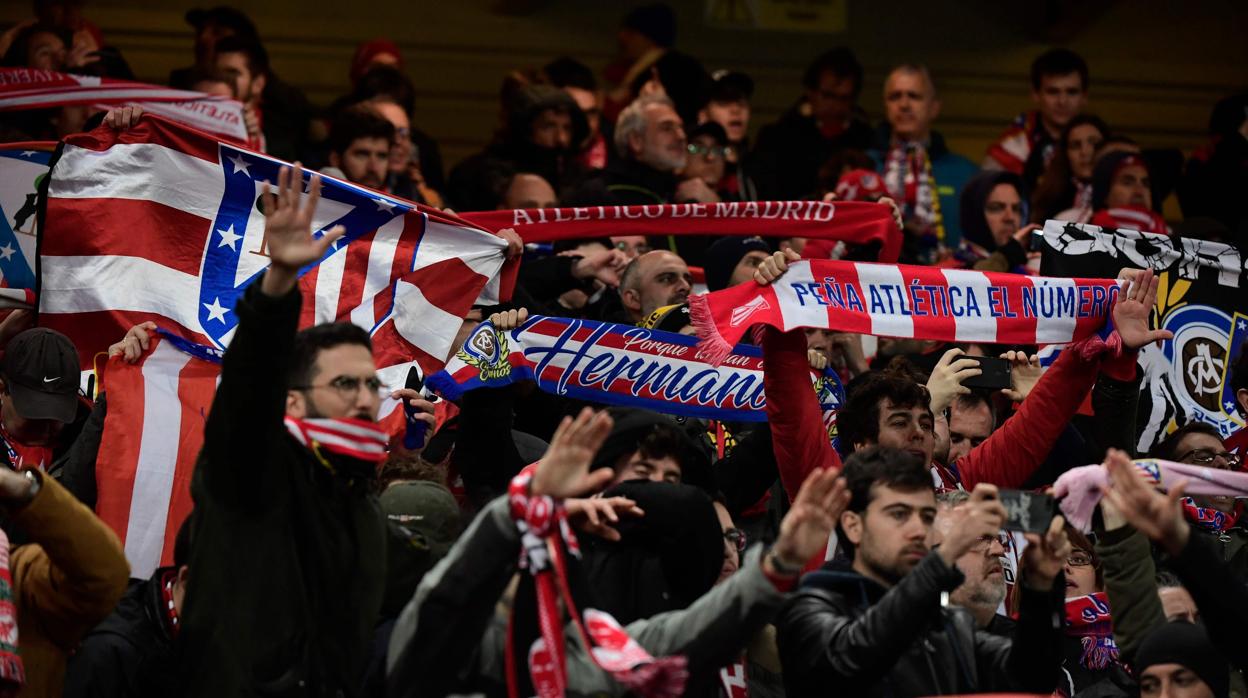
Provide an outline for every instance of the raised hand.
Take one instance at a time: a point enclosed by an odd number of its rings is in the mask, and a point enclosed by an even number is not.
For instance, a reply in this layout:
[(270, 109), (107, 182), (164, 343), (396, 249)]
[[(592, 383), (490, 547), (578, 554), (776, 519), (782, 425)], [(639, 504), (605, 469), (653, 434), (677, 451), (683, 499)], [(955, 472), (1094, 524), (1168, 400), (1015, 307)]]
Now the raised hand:
[(953, 513), (958, 520), (937, 550), (947, 565), (954, 566), (957, 560), (981, 540), (998, 535), (1007, 517), (1005, 509), (998, 496), (998, 488), (994, 485), (979, 483), (973, 490), (967, 503), (955, 509)]
[(108, 350), (108, 357), (121, 356), (125, 362), (132, 364), (136, 363), (142, 355), (148, 351), (150, 347), (151, 336), (157, 329), (156, 323), (148, 321), (131, 327), (122, 340), (111, 345)]
[(527, 308), (519, 308), (491, 314), (488, 319), (497, 332), (502, 332), (510, 331), (516, 328), (527, 320), (529, 314)]
[(1040, 365), (1038, 355), (1027, 356), (1026, 352), (1016, 351), (1009, 351), (1001, 354), (1000, 358), (1011, 362), (1011, 379), (1012, 387), (1002, 389), (1001, 393), (1014, 402), (1022, 402), (1030, 393), (1043, 374), (1044, 370)]
[(625, 497), (592, 497), (590, 498), (572, 498), (565, 500), (565, 506), (570, 522), (580, 530), (614, 542), (621, 539), (620, 533), (613, 527), (619, 523), (620, 514), (635, 517), (644, 516), (644, 511), (632, 500)]
[[(849, 504), (850, 494), (838, 470), (817, 468), (807, 476), (793, 502), (792, 506), (781, 522), (779, 534), (771, 552), (785, 568), (800, 568), (827, 545), (830, 534), (841, 514)], [(772, 568), (769, 572), (776, 573), (780, 572)]]
[(1154, 341), (1159, 341), (1172, 338), (1174, 333), (1166, 330), (1149, 330), (1150, 315), (1156, 302), (1159, 280), (1150, 268), (1126, 277), (1127, 285), (1120, 293), (1112, 310), (1112, 315), (1115, 328), (1121, 337), (1126, 349), (1134, 351)]
[(897, 203), (890, 197), (881, 197), (877, 203), (889, 206), (895, 223), (898, 229), (901, 230), (903, 226), (902, 212)]
[(1051, 589), (1058, 574), (1062, 573), (1071, 552), (1072, 548), (1064, 530), (1065, 522), (1061, 515), (1054, 517), (1044, 536), (1030, 533), (1024, 535), (1028, 543), (1022, 559), (1022, 582), (1033, 590), (1045, 591)]
[(768, 258), (760, 263), (755, 269), (753, 279), (760, 285), (765, 286), (774, 282), (787, 271), (790, 264), (801, 260), (801, 256), (789, 247), (784, 250), (775, 252)]
[(961, 381), (983, 373), (977, 362), (969, 358), (960, 358), (966, 353), (962, 350), (955, 348), (947, 351), (933, 369), (926, 386), (931, 396), (930, 401), (932, 413), (941, 413), (951, 404), (957, 395), (971, 393), (970, 389), (962, 385)]
[(1190, 527), (1183, 516), (1181, 501), (1187, 481), (1180, 482), (1170, 489), (1169, 493), (1163, 493), (1146, 483), (1139, 475), (1139, 469), (1134, 466), (1124, 452), (1116, 449), (1110, 449), (1103, 464), (1109, 473), (1110, 485), (1104, 492), (1104, 501), (1108, 502), (1126, 522), (1159, 544), (1171, 555), (1177, 555), (1185, 546), (1190, 536)]
[(587, 253), (569, 252), (568, 255), (579, 255), (580, 257), (574, 264), (572, 273), (575, 278), (582, 280), (593, 278), (611, 288), (618, 288), (620, 281), (620, 275), (627, 265), (629, 260), (621, 250), (615, 249), (608, 250), (595, 250)]
[(498, 231), (498, 236), (504, 240), (508, 246), (505, 256), (508, 259), (513, 259), (520, 256), (524, 250), (524, 242), (514, 228), (505, 228)]
[(265, 213), (265, 235), (271, 263), (262, 281), (261, 290), (268, 296), (283, 296), (293, 288), (300, 268), (320, 259), (333, 242), (345, 234), (344, 226), (335, 226), (318, 238), (312, 234), (312, 220), (320, 197), (321, 179), (316, 173), (311, 176), (308, 199), (302, 202), (303, 168), (298, 162), (292, 167), (282, 167), (278, 175), (278, 189), (276, 194), (271, 193), (269, 183), (265, 183), (262, 190)]
[(143, 113), (142, 106), (126, 106), (109, 109), (102, 123), (106, 125), (119, 130), (123, 130), (136, 126)]
[(595, 455), (609, 434), (614, 422), (605, 411), (596, 413), (586, 406), (576, 418), (565, 417), (557, 429), (544, 455), (537, 465), (530, 487), (532, 496), (548, 496), (558, 499), (583, 496), (596, 492), (607, 485), (615, 475), (611, 469), (605, 468), (590, 472), (589, 467)]

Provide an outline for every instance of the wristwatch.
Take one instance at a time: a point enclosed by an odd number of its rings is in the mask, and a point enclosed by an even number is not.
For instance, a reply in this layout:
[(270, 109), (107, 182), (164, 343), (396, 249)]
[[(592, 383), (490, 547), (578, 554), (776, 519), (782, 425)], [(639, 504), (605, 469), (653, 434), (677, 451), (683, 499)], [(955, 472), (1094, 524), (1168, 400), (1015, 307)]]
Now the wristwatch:
[(774, 549), (768, 551), (767, 557), (770, 561), (771, 566), (779, 575), (788, 577), (797, 576), (803, 571), (804, 566), (800, 564), (794, 565), (784, 562)]

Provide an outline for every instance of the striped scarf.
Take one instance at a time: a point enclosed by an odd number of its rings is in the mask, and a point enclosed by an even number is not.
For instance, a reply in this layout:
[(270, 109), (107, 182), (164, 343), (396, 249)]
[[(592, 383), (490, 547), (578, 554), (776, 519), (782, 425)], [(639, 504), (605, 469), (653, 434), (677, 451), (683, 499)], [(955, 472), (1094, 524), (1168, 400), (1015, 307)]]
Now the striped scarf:
[(1095, 336), (1113, 342), (1109, 318), (1120, 287), (1116, 280), (1032, 277), (1015, 274), (814, 259), (792, 264), (784, 277), (772, 285), (760, 286), (752, 281), (713, 293), (690, 297), (690, 312), (707, 362), (718, 366), (753, 324), (766, 324), (785, 332), (806, 327), (880, 336), (963, 342), (1041, 344), (1072, 342)]

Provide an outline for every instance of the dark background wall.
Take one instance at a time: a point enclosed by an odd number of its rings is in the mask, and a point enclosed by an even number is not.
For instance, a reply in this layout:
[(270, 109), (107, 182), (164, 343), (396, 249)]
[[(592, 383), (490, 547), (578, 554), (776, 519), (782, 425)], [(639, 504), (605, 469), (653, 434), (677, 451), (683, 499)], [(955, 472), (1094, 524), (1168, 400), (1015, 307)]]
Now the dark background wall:
[[(678, 46), (702, 59), (709, 69), (732, 67), (752, 74), (757, 82), (754, 129), (778, 115), (798, 94), (801, 68), (817, 52), (841, 43), (853, 47), (868, 70), (862, 104), (874, 119), (880, 115), (880, 84), (891, 63), (917, 59), (930, 65), (945, 107), (937, 125), (955, 149), (975, 160), (1010, 118), (1030, 105), (1027, 70), (1032, 57), (1049, 46), (1066, 45), (1087, 57), (1092, 69), (1091, 109), (1145, 145), (1193, 148), (1201, 142), (1211, 107), (1218, 98), (1248, 85), (1248, 3), (1240, 0), (1085, 0), (870, 2), (862, 0), (791, 0), (795, 5), (847, 2), (847, 31), (836, 35), (715, 28), (704, 21), (704, 0), (672, 0), (679, 18)], [(581, 0), (327, 1), (272, 0), (235, 3), (254, 17), (280, 75), (304, 89), (313, 101), (324, 105), (346, 89), (349, 58), (358, 41), (385, 35), (400, 43), (419, 96), (415, 123), (440, 141), (449, 165), (482, 146), (496, 123), (498, 86), (504, 73), (517, 66), (536, 66), (563, 52), (600, 68), (613, 56), (618, 19), (636, 3)], [(171, 68), (190, 64), (192, 33), (182, 18), (187, 9), (204, 4), (189, 0), (90, 0), (84, 14), (101, 26), (109, 42), (121, 48), (142, 80), (162, 82)], [(24, 0), (6, 0), (0, 7), (0, 26), (25, 17), (29, 6)]]

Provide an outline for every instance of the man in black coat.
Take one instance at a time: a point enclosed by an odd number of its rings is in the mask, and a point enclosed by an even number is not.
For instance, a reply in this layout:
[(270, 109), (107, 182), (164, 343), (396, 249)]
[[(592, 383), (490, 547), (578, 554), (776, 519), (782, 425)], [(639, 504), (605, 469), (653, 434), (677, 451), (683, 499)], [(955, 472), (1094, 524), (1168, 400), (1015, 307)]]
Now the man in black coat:
[(996, 539), (1006, 515), (994, 486), (980, 483), (960, 512), (961, 518), (934, 552), (926, 545), (937, 511), (930, 471), (912, 454), (885, 447), (871, 447), (855, 452), (847, 461), (843, 473), (851, 493), (851, 506), (841, 515), (837, 534), (851, 561), (834, 560), (803, 579), (801, 587), (779, 616), (777, 639), (789, 696), (826, 695), (831, 686), (844, 695), (904, 697), (994, 691), (1053, 692), (1060, 660), (1060, 590), (1064, 588), (1063, 567), (1070, 550), (1058, 516), (1043, 537), (1031, 533), (1022, 571), (1020, 619), (1012, 641), (980, 631), (968, 611), (942, 605), (942, 595), (957, 588), (965, 579), (954, 562), (971, 548)]
[(189, 526), (184, 522), (178, 531), (175, 541), (173, 566), (157, 568), (148, 580), (133, 580), (114, 612), (89, 633), (69, 661), (65, 678), (64, 697), (69, 698), (157, 698), (174, 694), (178, 686), (175, 642), (179, 627), (179, 619), (188, 578)]

